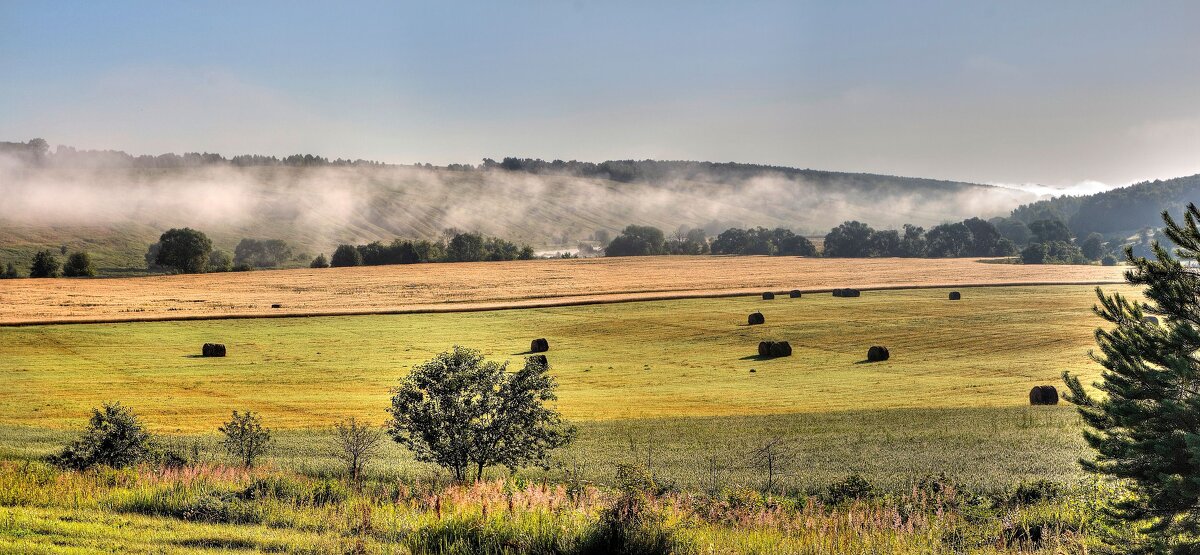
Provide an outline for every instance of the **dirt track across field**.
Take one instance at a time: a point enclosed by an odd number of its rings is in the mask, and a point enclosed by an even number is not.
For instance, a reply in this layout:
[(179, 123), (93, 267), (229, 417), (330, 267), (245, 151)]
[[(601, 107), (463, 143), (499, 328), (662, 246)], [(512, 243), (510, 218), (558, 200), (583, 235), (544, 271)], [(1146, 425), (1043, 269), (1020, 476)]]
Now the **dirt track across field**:
[(751, 256), (666, 256), (564, 260), (429, 264), (102, 279), (29, 279), (0, 281), (0, 325), (18, 325), (270, 317), (470, 311), (756, 294), (766, 291), (784, 292), (793, 289), (814, 293), (840, 287), (871, 289), (950, 286), (1121, 283), (1122, 267), (1000, 264), (967, 259), (834, 259)]

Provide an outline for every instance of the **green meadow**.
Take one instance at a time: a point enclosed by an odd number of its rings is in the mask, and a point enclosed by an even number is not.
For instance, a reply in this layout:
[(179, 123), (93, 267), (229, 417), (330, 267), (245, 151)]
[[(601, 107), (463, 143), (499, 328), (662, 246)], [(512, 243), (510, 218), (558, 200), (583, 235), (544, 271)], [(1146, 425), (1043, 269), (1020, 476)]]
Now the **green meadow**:
[[(928, 475), (944, 473), (965, 484), (995, 489), (1042, 477), (1065, 482), (1082, 478), (1075, 461), (1083, 452), (1078, 420), (1070, 406), (1028, 407), (1027, 392), (1035, 384), (1057, 384), (1062, 369), (1093, 377), (1099, 369), (1086, 356), (1099, 320), (1090, 311), (1095, 298), (1090, 286), (964, 288), (962, 301), (947, 301), (947, 289), (866, 292), (857, 300), (818, 295), (765, 301), (757, 298), (704, 299), (451, 314), (208, 321), (0, 328), (0, 371), (6, 390), (0, 408), (0, 456), (27, 460), (51, 452), (83, 424), (91, 407), (114, 400), (133, 407), (150, 427), (181, 446), (220, 460), (213, 433), (231, 410), (257, 410), (279, 438), (271, 463), (315, 475), (335, 471), (327, 436), (330, 423), (352, 416), (383, 423), (391, 385), (412, 366), (457, 343), (479, 349), (488, 357), (520, 365), (531, 338), (547, 337), (552, 370), (560, 385), (558, 408), (581, 429), (576, 444), (556, 454), (553, 469), (525, 471), (530, 475), (606, 482), (618, 462), (638, 462), (662, 479), (690, 489), (756, 484), (765, 477), (746, 455), (764, 442), (781, 439), (787, 454), (779, 479), (787, 488), (810, 489), (856, 472), (895, 489)], [(392, 446), (376, 473), (434, 474), (434, 469), (414, 463), (400, 447)], [(794, 355), (765, 361), (756, 355), (758, 340), (790, 340)], [(206, 342), (225, 342), (230, 355), (223, 359), (199, 358), (199, 346)], [(870, 345), (887, 345), (893, 357), (885, 363), (864, 362)], [(765, 325), (746, 326), (746, 315), (759, 309), (766, 315)]]

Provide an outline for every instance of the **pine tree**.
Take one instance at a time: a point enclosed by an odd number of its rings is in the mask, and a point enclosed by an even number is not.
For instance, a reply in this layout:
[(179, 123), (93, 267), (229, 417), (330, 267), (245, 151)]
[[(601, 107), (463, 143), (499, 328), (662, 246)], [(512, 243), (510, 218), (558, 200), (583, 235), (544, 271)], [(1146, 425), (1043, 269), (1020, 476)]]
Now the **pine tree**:
[[(1125, 480), (1131, 485), (1133, 495), (1114, 503), (1108, 513), (1129, 523), (1143, 524), (1153, 544), (1140, 547), (1142, 551), (1188, 553), (1200, 551), (1200, 361), (1195, 354), (1200, 345), (1200, 272), (1192, 264), (1200, 259), (1200, 211), (1191, 203), (1180, 226), (1164, 211), (1167, 236), (1178, 246), (1174, 256), (1156, 242), (1153, 246), (1154, 259), (1135, 258), (1130, 248), (1125, 253), (1132, 268), (1125, 275), (1128, 284), (1144, 286), (1145, 301), (1132, 300), (1117, 293), (1106, 295), (1097, 287), (1100, 304), (1094, 311), (1116, 327), (1096, 330), (1096, 339), (1101, 353), (1091, 355), (1104, 369), (1101, 382), (1094, 384), (1106, 396), (1095, 400), (1084, 390), (1077, 377), (1062, 373), (1069, 390), (1067, 400), (1075, 404), (1089, 429), (1083, 433), (1088, 444), (1097, 451), (1095, 460), (1080, 460), (1084, 470)], [(1162, 321), (1147, 319), (1150, 314)]]

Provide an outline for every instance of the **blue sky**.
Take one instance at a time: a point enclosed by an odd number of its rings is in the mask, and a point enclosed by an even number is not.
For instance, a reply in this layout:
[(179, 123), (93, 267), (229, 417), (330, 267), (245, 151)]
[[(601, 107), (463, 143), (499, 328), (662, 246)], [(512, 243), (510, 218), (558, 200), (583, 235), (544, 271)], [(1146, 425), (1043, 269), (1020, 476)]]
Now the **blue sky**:
[(144, 153), (195, 151), (280, 154), (306, 152), (398, 162), (471, 162), (508, 155), (586, 160), (649, 158), (751, 162), (1004, 183), (1040, 183), (1062, 187), (1093, 180), (1111, 184), (1200, 173), (1200, 2), (548, 2), (31, 2), (0, 0), (0, 141), (43, 137), (56, 144)]

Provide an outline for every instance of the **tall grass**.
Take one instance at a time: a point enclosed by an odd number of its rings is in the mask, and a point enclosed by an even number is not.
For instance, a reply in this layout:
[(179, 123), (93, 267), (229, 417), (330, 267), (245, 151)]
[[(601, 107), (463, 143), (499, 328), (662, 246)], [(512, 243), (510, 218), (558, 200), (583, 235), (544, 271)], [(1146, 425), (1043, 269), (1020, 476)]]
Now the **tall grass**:
[(954, 485), (933, 481), (915, 485), (909, 492), (835, 500), (828, 495), (768, 495), (746, 489), (724, 491), (715, 496), (668, 491), (650, 480), (614, 489), (574, 484), (496, 480), (466, 485), (376, 480), (353, 487), (335, 479), (310, 477), (273, 469), (248, 470), (211, 464), (179, 469), (63, 471), (35, 462), (0, 462), (0, 548), (18, 547), (31, 552), (94, 546), (94, 538), (102, 537), (110, 548), (129, 551), (231, 549), (278, 550), (291, 552), (532, 553), (563, 554), (610, 553), (953, 553), (965, 552), (1028, 553), (1078, 552), (1098, 542), (1097, 499), (1113, 493), (1094, 485), (1056, 494), (991, 497), (961, 491)]

